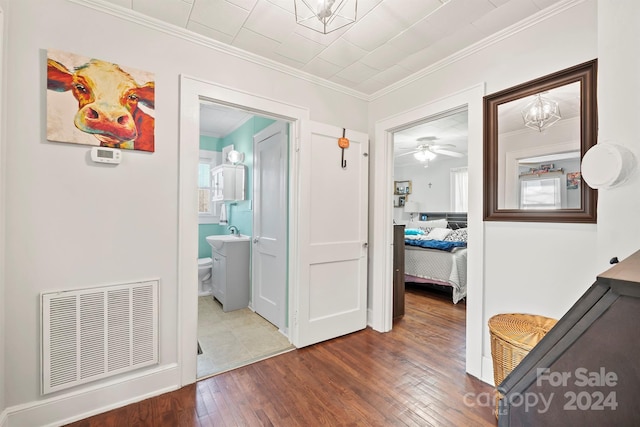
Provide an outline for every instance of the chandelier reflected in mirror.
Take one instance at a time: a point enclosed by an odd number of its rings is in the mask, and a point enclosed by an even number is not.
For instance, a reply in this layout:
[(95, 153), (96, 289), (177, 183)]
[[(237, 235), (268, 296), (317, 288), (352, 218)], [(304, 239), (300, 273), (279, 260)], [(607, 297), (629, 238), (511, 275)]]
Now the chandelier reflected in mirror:
[(351, 24), (356, 21), (357, 7), (357, 0), (294, 0), (295, 14), (297, 23), (320, 33), (327, 34), (334, 31)]
[(526, 127), (537, 130), (541, 132), (554, 124), (561, 119), (561, 116), (558, 102), (544, 97), (540, 93), (534, 96), (534, 100), (525, 106), (521, 113)]

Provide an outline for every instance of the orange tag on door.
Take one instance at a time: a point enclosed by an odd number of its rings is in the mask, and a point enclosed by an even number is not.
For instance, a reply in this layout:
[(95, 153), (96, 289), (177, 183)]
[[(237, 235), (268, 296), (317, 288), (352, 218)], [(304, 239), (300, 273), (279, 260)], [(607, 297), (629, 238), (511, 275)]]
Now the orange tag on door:
[(340, 148), (344, 149), (349, 147), (349, 139), (344, 137), (342, 137), (338, 139), (338, 144)]

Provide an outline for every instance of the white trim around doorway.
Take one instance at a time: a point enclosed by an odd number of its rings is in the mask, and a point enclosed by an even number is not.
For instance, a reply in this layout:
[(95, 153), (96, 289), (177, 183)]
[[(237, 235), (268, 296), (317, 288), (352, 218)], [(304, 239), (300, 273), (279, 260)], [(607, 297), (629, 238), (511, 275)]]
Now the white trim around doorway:
[(381, 120), (375, 123), (375, 148), (374, 152), (372, 190), (370, 236), (375, 237), (372, 247), (370, 264), (373, 268), (370, 272), (372, 297), (371, 326), (376, 330), (383, 332), (391, 330), (392, 326), (392, 216), (393, 196), (390, 190), (393, 179), (393, 132), (423, 121), (427, 118), (466, 105), (468, 109), (468, 150), (469, 194), (468, 223), (469, 231), (468, 270), (466, 337), (466, 372), (480, 379), (490, 377), (492, 373), (485, 373), (483, 378), (482, 366), (483, 343), (486, 332), (483, 322), (484, 255), (483, 196), (482, 178), (483, 158), (483, 98), (485, 90), (484, 84), (479, 84), (445, 97)]
[[(297, 219), (298, 182), (299, 168), (295, 149), (299, 143), (301, 122), (309, 119), (309, 112), (306, 108), (263, 97), (189, 76), (180, 75), (179, 182), (177, 296), (178, 328), (177, 332), (178, 350), (178, 365), (180, 369), (180, 387), (196, 382), (197, 314), (197, 276), (198, 240), (197, 188), (197, 170), (199, 147), (199, 117), (200, 101), (205, 100), (240, 109), (262, 116), (290, 122), (289, 195), (288, 208), (290, 213), (288, 254), (289, 258), (288, 277), (297, 277), (298, 256)], [(296, 295), (296, 281), (290, 281), (289, 306)]]

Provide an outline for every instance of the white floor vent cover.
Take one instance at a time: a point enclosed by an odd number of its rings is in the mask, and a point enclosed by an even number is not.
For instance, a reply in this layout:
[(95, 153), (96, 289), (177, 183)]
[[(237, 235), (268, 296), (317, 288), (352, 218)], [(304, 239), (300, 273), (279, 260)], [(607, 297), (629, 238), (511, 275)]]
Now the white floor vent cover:
[(149, 281), (97, 288), (41, 294), (42, 318), (42, 393), (46, 394), (142, 367), (158, 363), (158, 281)]

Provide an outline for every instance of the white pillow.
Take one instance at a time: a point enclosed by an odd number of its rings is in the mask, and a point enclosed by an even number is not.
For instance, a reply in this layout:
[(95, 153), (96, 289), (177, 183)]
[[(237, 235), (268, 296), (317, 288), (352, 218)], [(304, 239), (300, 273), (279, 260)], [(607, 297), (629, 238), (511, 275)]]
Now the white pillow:
[(427, 239), (432, 240), (444, 240), (453, 230), (446, 228), (435, 228), (431, 230), (427, 236)]
[(416, 221), (410, 222), (411, 228), (419, 228), (423, 229), (432, 228), (447, 228), (449, 222), (445, 219), (440, 219), (438, 220), (420, 221)]

